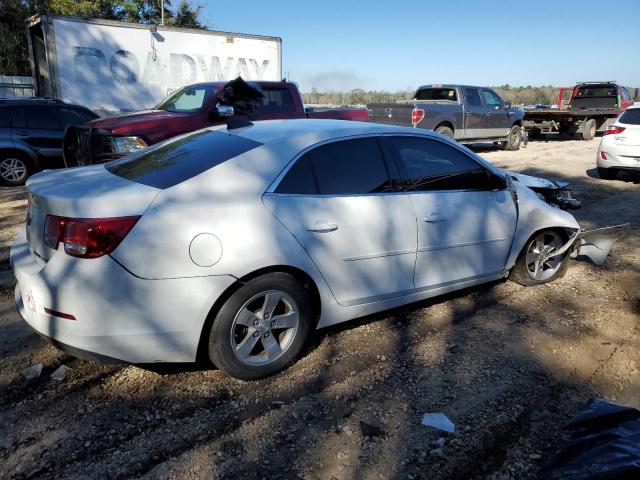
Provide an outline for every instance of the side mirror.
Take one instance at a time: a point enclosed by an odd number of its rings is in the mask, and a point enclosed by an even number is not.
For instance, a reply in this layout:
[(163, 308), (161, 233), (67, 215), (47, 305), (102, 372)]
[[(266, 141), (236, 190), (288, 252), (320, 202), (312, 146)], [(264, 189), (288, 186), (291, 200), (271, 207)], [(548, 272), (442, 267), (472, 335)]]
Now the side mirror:
[(217, 105), (211, 109), (208, 116), (210, 120), (217, 120), (221, 118), (226, 118), (230, 117), (234, 115), (234, 107), (226, 105)]
[(506, 109), (510, 109), (512, 107), (511, 102), (507, 101), (505, 101), (504, 104), (504, 108)]

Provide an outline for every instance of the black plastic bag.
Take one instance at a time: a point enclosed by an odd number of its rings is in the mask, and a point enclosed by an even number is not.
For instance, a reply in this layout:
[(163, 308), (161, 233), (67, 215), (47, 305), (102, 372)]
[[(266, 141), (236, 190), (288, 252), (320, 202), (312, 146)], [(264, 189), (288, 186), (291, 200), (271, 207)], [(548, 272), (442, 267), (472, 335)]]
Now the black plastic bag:
[(617, 405), (601, 399), (594, 399), (588, 403), (585, 409), (564, 425), (558, 451), (540, 474), (539, 478), (547, 480), (627, 480), (640, 479), (640, 412), (634, 408)]

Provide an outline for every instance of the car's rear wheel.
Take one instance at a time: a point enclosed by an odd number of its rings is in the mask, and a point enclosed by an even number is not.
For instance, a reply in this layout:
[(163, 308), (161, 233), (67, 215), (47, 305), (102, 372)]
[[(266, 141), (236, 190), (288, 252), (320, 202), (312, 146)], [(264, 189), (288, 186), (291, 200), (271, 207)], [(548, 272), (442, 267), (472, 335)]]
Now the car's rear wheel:
[(557, 256), (552, 254), (564, 245), (565, 241), (562, 235), (558, 232), (554, 230), (545, 230), (537, 233), (528, 241), (511, 271), (509, 278), (515, 282), (525, 286), (532, 286), (547, 283), (555, 280), (564, 276), (568, 267), (569, 259), (569, 251)]
[(502, 143), (502, 149), (509, 151), (515, 151), (519, 150), (522, 140), (522, 131), (520, 125), (514, 125), (510, 130), (506, 141)]
[(305, 289), (293, 276), (285, 273), (271, 273), (253, 279), (237, 290), (224, 304), (214, 319), (209, 336), (208, 350), (211, 361), (219, 368), (232, 377), (244, 380), (259, 379), (273, 374), (283, 369), (293, 362), (302, 349), (311, 330), (313, 314), (311, 304)]
[(23, 185), (30, 174), (30, 164), (23, 156), (12, 153), (7, 154), (0, 154), (0, 181), (6, 185), (13, 186)]
[(450, 127), (443, 125), (437, 127), (435, 131), (440, 134), (452, 139), (454, 138), (454, 133), (453, 131)]
[(608, 180), (615, 179), (617, 175), (617, 170), (610, 168), (606, 168), (598, 167), (598, 174), (600, 178)]

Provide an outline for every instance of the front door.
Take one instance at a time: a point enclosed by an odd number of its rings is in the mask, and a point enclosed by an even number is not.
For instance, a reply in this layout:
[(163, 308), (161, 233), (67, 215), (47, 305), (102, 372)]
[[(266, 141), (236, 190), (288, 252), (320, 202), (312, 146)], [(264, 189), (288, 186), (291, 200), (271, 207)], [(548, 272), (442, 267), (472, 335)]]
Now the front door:
[(502, 180), (492, 174), (459, 147), (447, 144), (439, 140), (413, 137), (391, 137), (389, 144), (412, 191), (410, 198), (416, 212), (418, 228), (418, 239), (415, 278), (415, 289), (424, 290), (471, 280), (503, 272), (509, 254), (517, 220), (516, 207)]
[(491, 89), (483, 88), (482, 91), (485, 108), (485, 126), (486, 136), (489, 138), (497, 138), (506, 137), (511, 127), (511, 120), (508, 111), (504, 106), (502, 99), (494, 92)]
[(393, 191), (387, 164), (381, 152), (380, 144), (376, 138), (368, 137), (324, 144), (307, 152), (296, 161), (276, 188), (264, 197), (264, 203), (298, 241), (311, 258), (327, 282), (337, 301), (346, 306), (377, 301), (407, 293), (414, 288), (413, 278), (416, 255), (416, 218), (410, 201), (407, 195)]

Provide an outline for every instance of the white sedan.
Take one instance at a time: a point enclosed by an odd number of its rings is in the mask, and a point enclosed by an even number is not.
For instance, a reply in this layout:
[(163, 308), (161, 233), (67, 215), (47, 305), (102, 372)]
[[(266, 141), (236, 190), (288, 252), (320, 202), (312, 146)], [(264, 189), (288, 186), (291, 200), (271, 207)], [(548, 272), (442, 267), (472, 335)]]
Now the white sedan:
[(619, 171), (631, 171), (640, 172), (640, 103), (636, 103), (623, 112), (616, 122), (605, 130), (597, 154), (597, 164), (599, 176), (604, 179), (614, 179)]
[(11, 260), (17, 281), (16, 302), (21, 315), (39, 333), (75, 356), (134, 362), (191, 362), (207, 357), (229, 375), (243, 379), (257, 379), (281, 370), (295, 360), (312, 330), (437, 295), (506, 277), (525, 285), (537, 285), (561, 277), (582, 233), (573, 215), (545, 202), (542, 196), (525, 185), (532, 179), (499, 170), (466, 148), (433, 132), (375, 124), (322, 120), (265, 121), (240, 128), (213, 127), (180, 137), (107, 164), (37, 174), (28, 181), (29, 210), (26, 227), (12, 245)]

